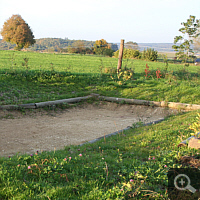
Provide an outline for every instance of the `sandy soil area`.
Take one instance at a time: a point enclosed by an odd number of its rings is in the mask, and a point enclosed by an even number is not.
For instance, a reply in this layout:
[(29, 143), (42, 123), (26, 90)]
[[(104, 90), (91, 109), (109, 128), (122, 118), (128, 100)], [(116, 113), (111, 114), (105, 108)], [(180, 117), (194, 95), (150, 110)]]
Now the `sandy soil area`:
[(62, 149), (68, 145), (78, 145), (83, 143), (114, 132), (125, 128), (139, 121), (143, 121), (145, 123), (158, 120), (172, 114), (176, 114), (178, 111), (169, 109), (156, 107), (155, 108), (143, 106), (125, 105), (101, 102), (97, 104), (83, 104), (76, 107), (63, 110), (52, 111), (38, 110), (28, 111), (24, 114), (19, 111), (4, 111), (0, 110), (0, 156), (9, 156), (19, 153), (33, 153), (37, 151), (48, 151), (56, 149)]

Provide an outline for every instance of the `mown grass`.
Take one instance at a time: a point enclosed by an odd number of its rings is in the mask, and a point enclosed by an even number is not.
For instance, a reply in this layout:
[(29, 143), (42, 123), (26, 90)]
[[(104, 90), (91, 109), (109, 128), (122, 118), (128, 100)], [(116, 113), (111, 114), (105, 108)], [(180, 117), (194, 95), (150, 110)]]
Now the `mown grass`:
[[(184, 155), (193, 155), (198, 158), (198, 150), (183, 148), (177, 148), (177, 144), (190, 136), (189, 126), (194, 120), (196, 116), (196, 111), (170, 117), (155, 125), (136, 127), (115, 136), (103, 139), (93, 144), (88, 144), (81, 146), (68, 146), (63, 150), (48, 152), (36, 152), (32, 155), (17, 155), (7, 158), (0, 157), (0, 199), (148, 199), (166, 199), (168, 195), (167, 190), (167, 171), (172, 167), (183, 167), (178, 161)], [(114, 68), (117, 64), (118, 59), (92, 56), (47, 54), (43, 54), (27, 52), (17, 52), (5, 51), (0, 51), (0, 104), (15, 104), (60, 99), (87, 95), (92, 92), (108, 96), (112, 96), (160, 101), (160, 100), (200, 104), (199, 71), (197, 67), (191, 66), (185, 69), (183, 65), (169, 64), (166, 71), (164, 63), (140, 61), (136, 60), (124, 61), (123, 66), (134, 69), (134, 75), (126, 80), (120, 79), (120, 85), (119, 80), (115, 74), (105, 74), (104, 69), (109, 67)], [(150, 72), (145, 79), (145, 71), (146, 62), (149, 66)], [(158, 67), (161, 71), (162, 77), (158, 79), (155, 74)], [(27, 64), (23, 58), (29, 58)]]
[[(102, 95), (111, 96), (158, 101), (170, 101), (186, 103), (193, 103), (200, 104), (200, 71), (197, 67), (192, 65), (186, 68), (182, 65), (178, 64), (171, 64), (166, 68), (165, 63), (153, 62), (148, 62), (141, 60), (124, 60), (123, 64), (123, 68), (130, 68), (135, 72), (130, 79), (123, 81), (123, 84), (119, 84), (116, 73), (105, 73), (105, 69), (116, 69), (117, 63), (117, 58), (111, 58), (86, 55), (48, 54), (31, 52), (22, 52), (0, 51), (0, 105), (11, 104), (29, 103), (74, 97), (83, 96), (92, 93), (98, 93)], [(145, 79), (145, 67), (148, 63), (150, 72)], [(161, 70), (161, 78), (157, 80), (156, 75), (157, 68)], [(28, 58), (27, 62), (24, 61)], [(113, 80), (111, 76), (115, 78)]]
[(182, 155), (197, 156), (198, 151), (186, 148), (177, 148), (177, 144), (182, 140), (190, 136), (188, 129), (189, 124), (193, 122), (197, 112), (192, 112), (169, 117), (164, 121), (155, 125), (137, 127), (111, 137), (103, 139), (95, 143), (81, 146), (68, 146), (63, 150), (48, 152), (37, 152), (31, 155), (16, 155), (11, 158), (0, 158), (0, 199), (149, 199), (167, 199), (168, 195), (167, 190), (167, 173), (169, 168), (184, 167), (178, 162)]

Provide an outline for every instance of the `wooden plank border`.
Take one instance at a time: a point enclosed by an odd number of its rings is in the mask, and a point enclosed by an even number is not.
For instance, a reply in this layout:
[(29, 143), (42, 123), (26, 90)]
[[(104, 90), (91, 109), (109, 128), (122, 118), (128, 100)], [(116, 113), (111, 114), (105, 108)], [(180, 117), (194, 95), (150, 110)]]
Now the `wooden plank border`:
[(91, 98), (95, 98), (99, 100), (111, 102), (121, 103), (122, 102), (135, 105), (153, 106), (160, 107), (168, 107), (168, 108), (184, 110), (189, 111), (196, 110), (200, 110), (200, 105), (195, 104), (191, 104), (172, 102), (166, 102), (162, 101), (160, 102), (143, 100), (133, 99), (119, 98), (115, 97), (111, 97), (101, 96), (102, 95), (92, 93), (92, 94), (89, 95), (84, 97), (79, 97), (66, 99), (51, 101), (35, 103), (24, 104), (14, 105), (4, 105), (0, 106), (0, 110), (13, 110), (25, 108), (31, 109), (35, 109), (43, 107), (55, 105), (59, 104), (70, 103), (75, 103)]
[(192, 110), (196, 110), (200, 109), (200, 105), (194, 104), (179, 103), (173, 102), (168, 102), (160, 101), (162, 102), (150, 101), (144, 100), (132, 99), (120, 98), (114, 97), (110, 97), (102, 96), (95, 94), (92, 94), (98, 98), (98, 99), (111, 102), (124, 102), (129, 104), (140, 105), (151, 106), (162, 107), (166, 107), (174, 109), (186, 110), (190, 111)]

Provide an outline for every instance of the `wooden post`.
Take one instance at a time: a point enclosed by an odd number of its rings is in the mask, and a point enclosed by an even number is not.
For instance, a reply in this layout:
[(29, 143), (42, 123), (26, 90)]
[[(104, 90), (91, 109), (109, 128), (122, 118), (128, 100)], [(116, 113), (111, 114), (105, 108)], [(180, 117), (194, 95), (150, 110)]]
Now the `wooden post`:
[(124, 41), (124, 39), (121, 39), (120, 47), (119, 51), (118, 64), (117, 69), (117, 73), (119, 73), (119, 71), (121, 68), (123, 55)]

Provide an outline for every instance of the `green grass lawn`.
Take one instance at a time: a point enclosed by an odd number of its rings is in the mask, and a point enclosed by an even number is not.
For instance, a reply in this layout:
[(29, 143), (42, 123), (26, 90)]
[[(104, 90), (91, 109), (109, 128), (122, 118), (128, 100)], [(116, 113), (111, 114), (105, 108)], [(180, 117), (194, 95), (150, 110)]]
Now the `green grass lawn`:
[[(117, 135), (104, 139), (95, 143), (81, 146), (68, 146), (63, 150), (52, 152), (36, 152), (32, 155), (17, 155), (7, 158), (0, 157), (0, 199), (124, 199), (166, 199), (168, 195), (167, 190), (167, 173), (170, 167), (183, 167), (179, 161), (183, 155), (199, 157), (199, 151), (185, 147), (177, 148), (177, 144), (190, 136), (189, 124), (194, 122), (196, 115), (196, 111), (169, 117), (160, 123), (155, 125), (135, 127)], [(148, 62), (140, 60), (124, 60), (123, 66), (134, 70), (133, 76), (127, 78), (128, 69), (124, 71), (120, 77), (112, 73), (104, 73), (106, 68), (116, 68), (118, 59), (104, 57), (77, 55), (46, 54), (27, 52), (0, 51), (0, 105), (45, 101), (82, 96), (92, 93), (97, 93), (102, 95), (158, 101), (169, 101), (200, 104), (200, 72), (196, 66), (190, 66), (184, 70), (184, 65), (169, 64), (166, 71), (164, 63), (154, 62)], [(157, 67), (161, 70), (162, 77), (157, 79), (156, 74)], [(145, 67), (148, 63), (150, 72), (145, 79)], [(24, 58), (29, 58), (26, 64)]]
[(197, 112), (190, 112), (169, 117), (162, 122), (158, 124), (133, 128), (117, 135), (103, 139), (95, 143), (81, 146), (67, 146), (64, 150), (60, 150), (53, 152), (37, 152), (31, 155), (18, 155), (8, 158), (0, 158), (0, 199), (99, 199), (167, 199), (167, 173), (170, 168), (183, 167), (180, 161), (181, 156), (185, 155), (199, 157), (197, 150), (189, 149), (185, 147), (177, 149), (177, 144), (183, 139), (187, 139), (190, 135), (188, 129), (189, 125), (193, 122)]
[[(160, 101), (168, 101), (200, 104), (200, 71), (198, 67), (192, 65), (184, 69), (184, 66), (179, 64), (170, 64), (166, 70), (164, 63), (156, 62), (149, 62), (141, 60), (123, 60), (123, 68), (130, 68), (134, 71), (133, 76), (129, 79), (125, 81), (125, 74), (118, 79), (116, 73), (105, 73), (105, 69), (116, 69), (118, 59), (114, 58), (93, 56), (94, 55), (78, 55), (56, 54), (50, 54), (31, 52), (0, 51), (0, 105), (11, 104), (30, 103), (75, 97), (87, 95), (91, 93), (97, 93), (102, 95), (138, 99)], [(161, 78), (157, 80), (156, 75), (157, 68), (161, 70)], [(148, 64), (150, 72), (145, 79), (145, 72), (146, 64)], [(29, 58), (26, 64), (24, 58)]]

